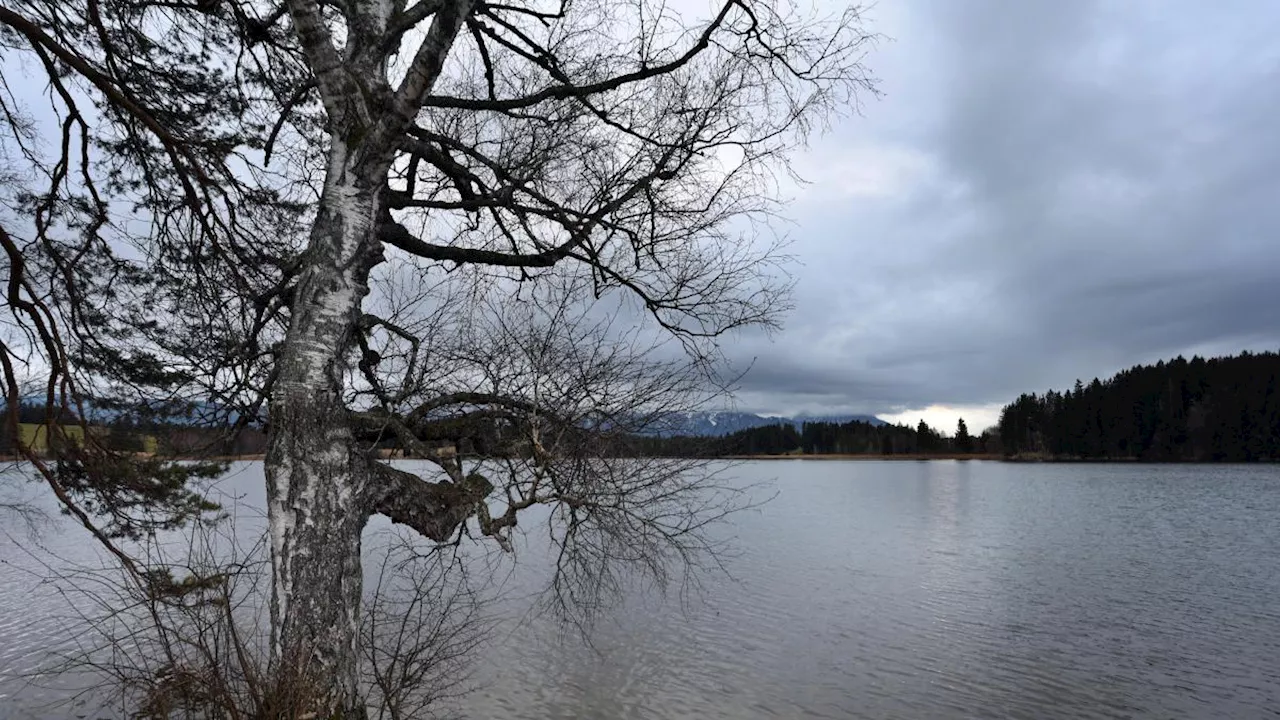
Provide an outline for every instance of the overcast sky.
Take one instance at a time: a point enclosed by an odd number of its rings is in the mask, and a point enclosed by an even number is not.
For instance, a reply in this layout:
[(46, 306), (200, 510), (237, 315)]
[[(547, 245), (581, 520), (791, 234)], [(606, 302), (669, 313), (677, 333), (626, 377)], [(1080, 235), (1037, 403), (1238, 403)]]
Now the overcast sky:
[(838, 122), (797, 158), (797, 170), (811, 182), (790, 192), (796, 305), (780, 335), (735, 337), (726, 348), (739, 366), (755, 362), (741, 384), (738, 409), (777, 414), (859, 412), (912, 423), (921, 418), (950, 432), (961, 414), (975, 431), (995, 422), (1000, 407), (1021, 393), (1056, 388), (1180, 354), (1227, 354), (1280, 346), (1280, 2), (1221, 0), (1211, 3), (1168, 0), (879, 0), (867, 13), (869, 28), (887, 37), (866, 59), (884, 94)]
[(1146, 2), (882, 0), (868, 13), (873, 29), (890, 37), (868, 58), (885, 94), (811, 144), (798, 166), (812, 184), (794, 191), (796, 309), (773, 342), (746, 336), (731, 349), (738, 360), (757, 359), (738, 401), (742, 409), (776, 413), (854, 411), (913, 422), (920, 417), (951, 430), (959, 413), (976, 429), (995, 421), (999, 406), (1023, 392), (1067, 387), (1077, 378), (1105, 377), (1127, 366), (1182, 354), (1215, 354), (1280, 347), (1280, 43), (1280, 5), (1263, 2)]

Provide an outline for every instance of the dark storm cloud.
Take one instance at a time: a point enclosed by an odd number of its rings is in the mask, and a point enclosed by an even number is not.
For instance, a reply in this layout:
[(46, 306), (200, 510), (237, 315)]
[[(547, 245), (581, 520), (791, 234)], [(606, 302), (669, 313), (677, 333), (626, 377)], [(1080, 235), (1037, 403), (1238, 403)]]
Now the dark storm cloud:
[(774, 345), (745, 337), (737, 351), (758, 360), (743, 384), (743, 404), (772, 411), (839, 409), (885, 412), (934, 404), (988, 404), (1176, 354), (1280, 347), (1280, 87), (1280, 8), (1264, 3), (929, 2), (911, 0), (879, 6), (877, 27), (894, 39), (871, 58), (888, 94), (819, 142), (801, 167), (815, 184), (799, 190), (792, 214), (799, 225), (797, 310)]

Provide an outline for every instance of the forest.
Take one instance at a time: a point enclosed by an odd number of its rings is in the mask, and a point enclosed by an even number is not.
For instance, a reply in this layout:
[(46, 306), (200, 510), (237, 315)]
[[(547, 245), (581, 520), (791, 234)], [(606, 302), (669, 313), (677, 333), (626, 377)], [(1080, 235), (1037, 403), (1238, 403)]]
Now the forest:
[(657, 437), (638, 439), (636, 445), (642, 453), (689, 457), (784, 455), (950, 456), (955, 455), (997, 455), (1016, 460), (1133, 460), (1168, 462), (1239, 462), (1280, 460), (1280, 354), (1272, 352), (1246, 353), (1228, 357), (1176, 359), (1131, 367), (1106, 380), (1077, 381), (1071, 390), (1024, 394), (1002, 409), (998, 426), (972, 435), (962, 419), (951, 435), (920, 421), (917, 425), (876, 425), (856, 421), (842, 424), (815, 422), (796, 427), (785, 423), (748, 429), (721, 437)]
[(953, 435), (948, 435), (921, 420), (916, 426), (882, 424), (876, 425), (860, 421), (851, 421), (846, 423), (810, 422), (796, 426), (785, 422), (742, 430), (722, 437), (655, 437), (636, 441), (643, 453), (690, 457), (717, 457), (779, 455), (846, 455), (895, 456), (992, 454), (1000, 452), (997, 436), (993, 430), (974, 436), (961, 418)]
[[(86, 422), (73, 412), (55, 408), (52, 412), (45, 404), (28, 399), (17, 404), (16, 419), (10, 417), (11, 410), (6, 406), (0, 414), (0, 457), (16, 457), (20, 455), (19, 441), (39, 454), (50, 455), (55, 449), (49, 445), (63, 440), (82, 445), (87, 431), (101, 448), (117, 452), (153, 454), (169, 457), (240, 457), (260, 455), (265, 452), (265, 433), (261, 427), (240, 427), (233, 424), (222, 426), (208, 426), (191, 419), (184, 421), (172, 418), (136, 417), (126, 413), (116, 413)], [(61, 432), (49, 434), (45, 419), (52, 414)]]
[(1177, 359), (1129, 368), (1104, 381), (1096, 379), (1087, 384), (1077, 381), (1071, 390), (1022, 395), (1002, 410), (998, 435), (1005, 454), (1013, 458), (1066, 460), (1227, 461), (1267, 461), (1280, 459), (1280, 400), (1277, 396), (1277, 380), (1280, 375), (1280, 353), (1251, 353), (1247, 351), (1232, 357)]

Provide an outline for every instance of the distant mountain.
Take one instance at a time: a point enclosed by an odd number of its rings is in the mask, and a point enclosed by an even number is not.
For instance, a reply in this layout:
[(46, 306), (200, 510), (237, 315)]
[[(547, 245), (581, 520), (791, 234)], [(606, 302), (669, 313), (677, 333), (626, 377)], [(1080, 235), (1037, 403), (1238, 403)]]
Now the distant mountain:
[[(139, 421), (153, 423), (183, 425), (207, 425), (214, 421), (221, 423), (234, 423), (241, 417), (237, 412), (211, 402), (158, 402), (147, 408), (138, 408), (133, 411), (125, 411), (111, 407), (98, 406), (91, 398), (84, 398), (81, 403), (87, 420), (91, 423), (110, 424), (124, 416)], [(31, 395), (20, 399), (21, 411), (34, 422), (43, 422), (45, 403), (45, 396)]]
[(800, 415), (792, 418), (777, 416), (764, 416), (752, 413), (729, 411), (702, 411), (694, 412), (674, 413), (666, 419), (659, 434), (669, 436), (681, 435), (686, 436), (722, 436), (743, 430), (763, 426), (789, 424), (798, 428), (805, 423), (823, 422), (841, 424), (858, 421), (878, 426), (886, 424), (882, 419), (869, 415)]
[(767, 425), (778, 424), (785, 419), (779, 418), (764, 417), (756, 414), (732, 411), (701, 411), (673, 413), (665, 417), (656, 429), (658, 435), (673, 436), (723, 436), (742, 430)]
[(802, 414), (790, 419), (790, 423), (798, 427), (805, 423), (821, 423), (843, 424), (856, 421), (867, 423), (874, 426), (879, 426), (889, 424), (875, 416), (862, 414), (830, 415), (814, 415)]

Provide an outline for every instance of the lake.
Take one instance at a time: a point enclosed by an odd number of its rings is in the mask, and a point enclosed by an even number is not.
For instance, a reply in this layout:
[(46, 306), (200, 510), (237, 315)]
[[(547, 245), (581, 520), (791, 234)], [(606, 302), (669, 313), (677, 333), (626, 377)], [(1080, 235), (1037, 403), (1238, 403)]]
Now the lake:
[[(472, 691), (456, 708), (465, 716), (481, 718), (1143, 718), (1280, 717), (1280, 466), (1031, 465), (976, 462), (768, 461), (737, 465), (728, 472), (773, 500), (736, 516), (728, 528), (738, 552), (725, 563), (730, 576), (708, 576), (696, 596), (635, 596), (595, 623), (590, 644), (525, 611), (526, 591), (543, 580), (536, 551), (527, 551), (512, 573), (502, 570), (504, 618), (478, 656)], [(7, 517), (0, 540), (0, 674), (26, 671), (66, 638), (67, 616), (51, 586), (37, 584), (39, 561), (17, 547), (27, 536)], [(44, 546), (71, 561), (93, 551), (60, 517), (42, 533)], [(0, 717), (43, 718), (32, 692), (0, 678)], [(225, 485), (247, 490), (246, 503), (260, 502), (261, 466), (242, 463)]]

